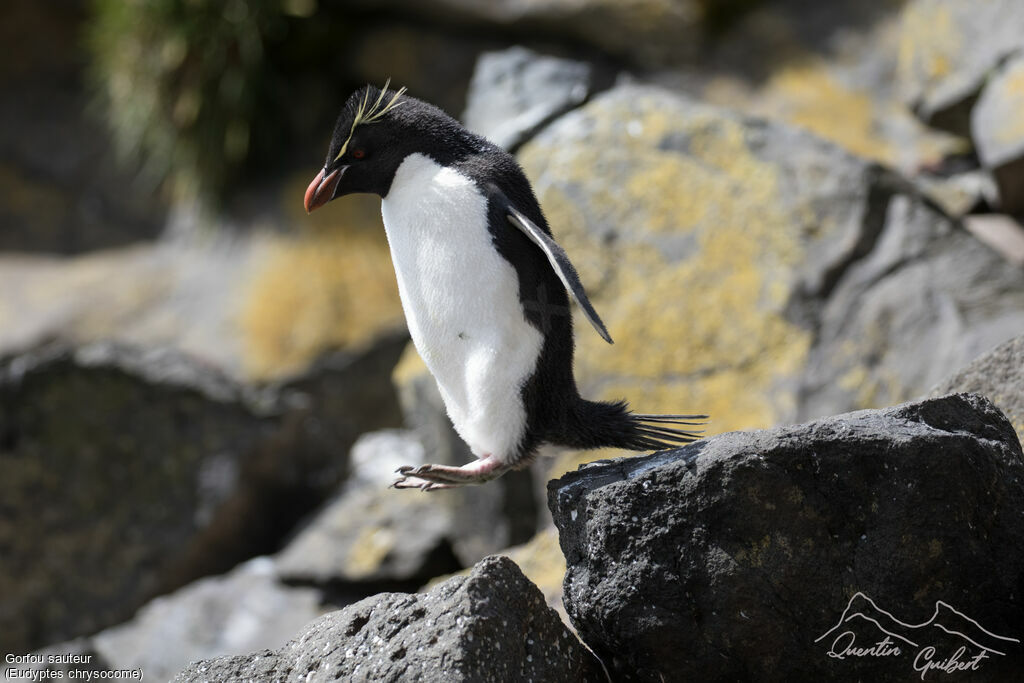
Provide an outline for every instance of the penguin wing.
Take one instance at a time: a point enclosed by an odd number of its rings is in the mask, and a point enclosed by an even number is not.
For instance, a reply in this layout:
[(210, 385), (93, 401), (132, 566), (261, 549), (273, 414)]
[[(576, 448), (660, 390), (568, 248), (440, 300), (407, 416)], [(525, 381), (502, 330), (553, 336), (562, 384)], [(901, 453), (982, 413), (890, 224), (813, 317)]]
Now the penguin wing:
[(511, 203), (498, 189), (494, 188), (495, 195), (504, 205), (509, 222), (521, 231), (543, 251), (554, 271), (581, 308), (591, 324), (602, 338), (610, 344), (614, 343), (602, 321), (590, 302), (577, 273), (564, 250), (544, 231), (515, 207)]

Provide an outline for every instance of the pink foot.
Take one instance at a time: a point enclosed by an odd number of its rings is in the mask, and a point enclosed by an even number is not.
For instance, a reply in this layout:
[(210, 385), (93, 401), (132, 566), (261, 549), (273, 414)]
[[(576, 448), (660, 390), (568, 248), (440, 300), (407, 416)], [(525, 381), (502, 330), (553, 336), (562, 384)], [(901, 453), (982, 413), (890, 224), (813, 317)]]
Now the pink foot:
[(419, 488), (426, 491), (445, 488), (452, 488), (467, 485), (482, 484), (497, 478), (510, 469), (509, 465), (502, 463), (491, 454), (485, 457), (459, 467), (431, 464), (425, 464), (418, 467), (408, 466), (401, 467), (396, 471), (400, 476), (392, 486), (396, 488)]

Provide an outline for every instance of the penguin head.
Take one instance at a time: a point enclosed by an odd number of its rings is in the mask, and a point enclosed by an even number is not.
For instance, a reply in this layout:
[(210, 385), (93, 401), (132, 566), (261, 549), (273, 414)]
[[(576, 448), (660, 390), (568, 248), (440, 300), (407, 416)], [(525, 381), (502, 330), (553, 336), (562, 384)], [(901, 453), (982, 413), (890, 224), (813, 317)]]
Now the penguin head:
[(406, 115), (402, 108), (413, 109), (423, 103), (405, 95), (405, 88), (389, 91), (387, 82), (383, 89), (368, 85), (358, 90), (350, 96), (337, 119), (324, 167), (309, 185), (303, 200), (308, 213), (336, 198), (352, 193), (370, 193), (385, 197), (398, 167), (407, 156), (416, 151), (414, 144), (418, 137), (410, 127), (415, 117), (411, 111)]

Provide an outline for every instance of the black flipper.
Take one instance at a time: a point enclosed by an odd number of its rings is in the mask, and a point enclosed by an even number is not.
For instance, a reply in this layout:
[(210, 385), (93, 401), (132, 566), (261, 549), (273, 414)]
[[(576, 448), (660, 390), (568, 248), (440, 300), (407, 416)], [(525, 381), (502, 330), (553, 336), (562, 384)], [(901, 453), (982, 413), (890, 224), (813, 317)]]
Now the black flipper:
[(503, 203), (509, 222), (522, 232), (543, 251), (553, 269), (568, 291), (582, 309), (588, 320), (603, 339), (610, 344), (614, 343), (602, 321), (590, 302), (577, 273), (564, 250), (544, 231), (512, 205), (500, 190), (492, 188), (493, 198)]

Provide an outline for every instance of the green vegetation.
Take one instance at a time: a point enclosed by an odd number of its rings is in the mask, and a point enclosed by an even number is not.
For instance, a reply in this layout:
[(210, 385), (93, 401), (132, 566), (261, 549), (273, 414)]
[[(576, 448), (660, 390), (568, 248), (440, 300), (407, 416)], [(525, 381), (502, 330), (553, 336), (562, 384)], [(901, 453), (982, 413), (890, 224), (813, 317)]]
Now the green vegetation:
[(93, 77), (121, 153), (140, 162), (145, 176), (155, 182), (166, 182), (173, 195), (194, 196), (208, 200), (218, 198), (250, 151), (254, 117), (273, 77), (267, 63), (268, 45), (287, 30), (286, 17), (312, 14), (316, 0), (95, 0), (87, 39), (93, 61)]

